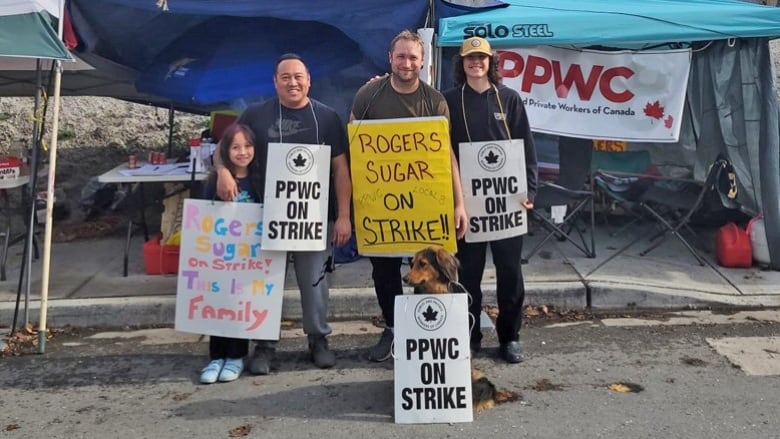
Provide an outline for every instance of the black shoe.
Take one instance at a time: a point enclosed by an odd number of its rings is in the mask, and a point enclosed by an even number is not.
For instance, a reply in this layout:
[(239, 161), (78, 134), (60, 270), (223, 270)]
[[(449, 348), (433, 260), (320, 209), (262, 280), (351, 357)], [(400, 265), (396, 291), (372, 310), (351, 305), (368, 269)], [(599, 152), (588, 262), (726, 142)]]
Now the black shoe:
[(391, 328), (385, 328), (377, 344), (370, 349), (368, 355), (368, 360), (376, 362), (381, 362), (385, 361), (391, 357), (394, 338), (394, 334)]
[(309, 347), (313, 363), (319, 368), (329, 368), (334, 366), (336, 362), (336, 358), (334, 352), (329, 349), (327, 339), (323, 336), (319, 336), (315, 337), (310, 337), (309, 342)]
[(257, 375), (266, 375), (270, 373), (271, 363), (275, 354), (275, 348), (261, 345), (256, 345), (252, 357), (249, 363), (249, 369), (252, 374)]
[(523, 349), (518, 341), (513, 341), (508, 343), (500, 345), (499, 351), (500, 355), (506, 362), (511, 363), (519, 363), (523, 361)]

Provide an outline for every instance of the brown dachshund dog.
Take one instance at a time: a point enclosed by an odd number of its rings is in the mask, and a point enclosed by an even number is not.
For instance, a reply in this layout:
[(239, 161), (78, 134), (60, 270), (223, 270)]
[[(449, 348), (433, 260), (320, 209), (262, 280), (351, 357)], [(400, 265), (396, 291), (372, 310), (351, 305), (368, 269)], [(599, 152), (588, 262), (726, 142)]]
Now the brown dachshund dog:
[[(403, 278), (404, 282), (414, 288), (414, 294), (431, 294), (468, 293), (458, 281), (459, 262), (456, 257), (441, 247), (429, 247), (417, 252), (411, 260), (411, 269)], [(519, 396), (513, 392), (505, 390), (498, 391), (494, 384), (487, 379), (478, 369), (472, 367), (471, 373), (472, 387), (472, 397), (473, 409), (476, 413), (480, 413), (500, 403), (517, 400)]]

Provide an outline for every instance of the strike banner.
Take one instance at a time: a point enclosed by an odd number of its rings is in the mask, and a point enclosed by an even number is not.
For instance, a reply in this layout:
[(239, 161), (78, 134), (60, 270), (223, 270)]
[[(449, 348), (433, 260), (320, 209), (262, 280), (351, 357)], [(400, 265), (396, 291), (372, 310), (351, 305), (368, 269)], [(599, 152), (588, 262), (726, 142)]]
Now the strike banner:
[(610, 52), (568, 49), (545, 46), (536, 46), (498, 51), (499, 68), (504, 84), (518, 91), (522, 97), (533, 131), (573, 137), (644, 142), (677, 142), (679, 135), (691, 61), (691, 49), (656, 51), (622, 51)]
[(433, 245), (441, 246), (452, 252), (456, 252), (456, 237), (453, 203), (449, 122), (444, 116), (424, 118), (386, 119), (354, 121), (348, 125), (356, 236), (359, 253), (363, 255), (396, 256), (411, 255), (422, 248)]
[(175, 329), (180, 331), (237, 338), (279, 340), (287, 252), (264, 250), (261, 244), (263, 207), (259, 204), (186, 199), (183, 208), (179, 270), (177, 282)]
[(320, 251), (326, 248), (330, 178), (330, 145), (322, 145), (269, 143), (264, 200), (263, 235), (262, 240), (264, 249), (269, 250), (296, 251)]
[(459, 163), (468, 220), (468, 226), (465, 238), (467, 242), (481, 242), (509, 238), (527, 233), (527, 211), (521, 204), (527, 197), (527, 183), (523, 139), (463, 143), (459, 144)]
[(473, 421), (469, 327), (468, 299), (466, 294), (439, 294), (435, 295), (403, 295), (395, 297), (394, 364), (395, 423), (435, 423), (468, 422)]

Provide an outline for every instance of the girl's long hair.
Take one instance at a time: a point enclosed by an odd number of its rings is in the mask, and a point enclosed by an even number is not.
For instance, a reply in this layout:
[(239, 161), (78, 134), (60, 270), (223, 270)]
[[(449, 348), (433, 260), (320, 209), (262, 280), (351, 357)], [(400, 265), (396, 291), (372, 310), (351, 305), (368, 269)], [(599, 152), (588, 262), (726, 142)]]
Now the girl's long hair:
[[(236, 173), (236, 168), (230, 159), (230, 146), (235, 137), (238, 133), (242, 133), (249, 144), (255, 146), (255, 138), (253, 132), (248, 126), (241, 124), (234, 123), (225, 129), (218, 146), (220, 157), (222, 160), (224, 166), (230, 171), (235, 179)], [(249, 166), (251, 173), (251, 168), (254, 164), (255, 158), (254, 156)]]

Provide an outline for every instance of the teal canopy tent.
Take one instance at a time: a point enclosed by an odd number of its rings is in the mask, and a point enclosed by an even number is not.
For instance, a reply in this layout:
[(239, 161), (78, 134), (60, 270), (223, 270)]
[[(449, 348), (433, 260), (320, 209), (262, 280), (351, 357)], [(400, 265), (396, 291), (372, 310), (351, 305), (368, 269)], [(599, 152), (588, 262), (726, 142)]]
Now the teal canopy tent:
[(763, 7), (740, 0), (646, 0), (641, 2), (625, 0), (505, 0), (506, 6), (475, 13), (440, 19), (438, 45), (443, 46), (459, 46), (464, 38), (475, 36), (486, 37), (496, 47), (512, 47), (534, 45), (549, 45), (604, 46), (630, 48), (675, 42), (692, 42), (740, 38), (773, 37), (780, 36), (780, 8)]
[(768, 40), (780, 37), (780, 9), (740, 0), (505, 0), (501, 6), (473, 13), (439, 19), (438, 46), (454, 53), (466, 37), (483, 36), (496, 48), (521, 48), (527, 46), (558, 46), (640, 50), (649, 48), (692, 47), (693, 54), (686, 96), (686, 105), (678, 148), (669, 143), (657, 146), (657, 150), (668, 152), (677, 162), (692, 161), (695, 175), (700, 179), (718, 154), (725, 154), (735, 166), (740, 190), (738, 198), (743, 205), (762, 212), (766, 222), (766, 235), (773, 269), (780, 270), (780, 138), (778, 104), (774, 83)]
[(30, 0), (26, 1), (3, 2), (6, 4), (0, 4), (0, 56), (68, 60), (72, 58), (66, 47), (58, 37), (56, 30), (53, 26), (53, 18), (59, 15), (58, 4), (57, 0)]
[[(60, 39), (61, 32), (55, 31), (55, 23), (61, 28), (61, 24), (55, 21), (62, 15), (64, 0), (20, 0), (16, 1), (0, 3), (0, 61), (5, 57), (63, 60), (72, 60), (70, 53)], [(61, 68), (55, 70), (53, 102), (52, 133), (49, 154), (49, 170), (47, 192), (46, 226), (44, 239), (41, 302), (40, 309), (38, 349), (40, 353), (44, 353), (46, 337), (46, 323), (51, 245), (53, 198), (56, 163), (57, 136), (60, 100)], [(29, 289), (29, 257), (33, 233), (31, 220), (26, 239), (24, 260), (28, 263), (28, 291)], [(31, 193), (35, 191), (35, 178), (31, 178)], [(24, 269), (24, 264), (20, 274), (19, 292), (21, 292), (21, 281)], [(18, 312), (19, 293), (16, 300)], [(14, 327), (17, 320), (15, 312)], [(37, 141), (33, 148), (38, 148)], [(33, 161), (37, 162), (33, 153)], [(37, 169), (34, 163), (32, 169)], [(38, 175), (34, 170), (32, 175)]]

